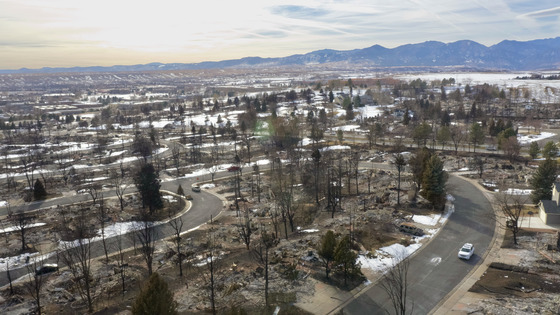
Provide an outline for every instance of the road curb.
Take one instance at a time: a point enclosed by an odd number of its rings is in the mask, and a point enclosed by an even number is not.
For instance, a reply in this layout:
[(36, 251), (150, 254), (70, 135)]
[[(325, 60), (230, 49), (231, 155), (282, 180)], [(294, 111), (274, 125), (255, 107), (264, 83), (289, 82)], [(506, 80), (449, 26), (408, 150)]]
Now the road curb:
[[(368, 288), (373, 286), (377, 284), (383, 277), (381, 276), (374, 281), (367, 284), (361, 284), (356, 288), (350, 291), (351, 296), (347, 299), (341, 304), (334, 309), (326, 314), (334, 314), (340, 312), (346, 306), (354, 299), (360, 296), (366, 292)], [(440, 232), (449, 220), (445, 220), (440, 227), (437, 232), (430, 237), (428, 241), (427, 241), (417, 250), (406, 258), (412, 258), (419, 254), (427, 245), (433, 241), (433, 240)], [(449, 204), (446, 202), (447, 211), (449, 211)]]
[[(498, 224), (495, 224), (494, 234), (490, 244), (491, 244), (483, 255), (481, 264), (471, 270), (467, 276), (437, 304), (428, 314), (441, 315), (452, 313), (454, 307), (468, 292), (468, 291), (476, 281), (478, 281), (487, 269), (493, 258), (498, 252), (503, 242), (505, 234), (505, 230), (499, 227), (502, 223), (505, 226), (505, 219), (498, 215), (497, 209), (493, 206), (492, 207), (496, 220), (504, 221)], [(491, 197), (493, 193), (485, 189), (476, 181), (470, 178), (460, 177), (469, 182), (482, 192), (491, 204), (493, 205)], [(457, 174), (458, 177), (461, 174)]]

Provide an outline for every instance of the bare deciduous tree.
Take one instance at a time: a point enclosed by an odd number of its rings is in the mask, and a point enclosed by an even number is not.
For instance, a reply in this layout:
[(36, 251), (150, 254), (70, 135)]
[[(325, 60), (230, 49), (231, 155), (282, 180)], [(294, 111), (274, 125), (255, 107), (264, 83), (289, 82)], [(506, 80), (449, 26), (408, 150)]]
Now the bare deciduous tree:
[(26, 234), (29, 228), (31, 227), (35, 220), (35, 216), (28, 214), (24, 212), (20, 212), (11, 215), (11, 219), (14, 225), (20, 234), (21, 244), (21, 250), (24, 251), (26, 250)]
[(13, 287), (12, 280), (10, 272), (10, 268), (9, 259), (7, 259), (6, 262), (6, 275), (9, 282), (9, 285), (10, 295), (13, 295), (14, 293)]
[(512, 232), (513, 236), (514, 244), (517, 245), (517, 235), (520, 229), (520, 222), (523, 211), (524, 206), (528, 201), (526, 196), (519, 194), (507, 193), (505, 189), (500, 189), (501, 192), (495, 195), (495, 204), (499, 210), (501, 214), (505, 217), (506, 221), (506, 225), (504, 228), (508, 229)]
[(252, 254), (256, 258), (257, 262), (263, 266), (264, 271), (265, 289), (264, 287), (265, 303), (267, 307), (269, 303), (268, 295), (269, 289), (269, 274), (268, 270), (269, 264), (270, 259), (269, 254), (270, 249), (276, 245), (278, 241), (275, 237), (273, 233), (268, 233), (264, 227), (261, 227), (260, 238), (253, 247)]
[(237, 229), (241, 238), (246, 246), (247, 250), (251, 249), (250, 248), (251, 239), (253, 232), (252, 222), (250, 216), (250, 211), (247, 207), (245, 203), (243, 203), (243, 210), (241, 211), (242, 215), (238, 217)]
[(124, 177), (119, 175), (115, 170), (111, 174), (111, 179), (115, 189), (115, 193), (119, 201), (120, 207), (121, 212), (124, 211), (124, 198), (125, 192), (130, 185), (130, 183), (127, 183)]
[(151, 275), (153, 271), (153, 266), (152, 266), (154, 255), (155, 248), (156, 232), (153, 226), (153, 218), (147, 209), (141, 208), (139, 216), (140, 220), (137, 224), (138, 225), (135, 234), (136, 238), (140, 243), (140, 248), (141, 254), (146, 263), (148, 274)]
[[(389, 297), (396, 315), (404, 315), (408, 313), (412, 314), (413, 306), (413, 302), (410, 301), (408, 295), (408, 275), (410, 263), (404, 252), (398, 252), (393, 254), (393, 257), (391, 262), (392, 266), (387, 266), (386, 271), (381, 281), (381, 286)], [(412, 310), (407, 311), (409, 305), (412, 305)]]
[(216, 274), (217, 268), (216, 261), (218, 254), (217, 244), (216, 244), (214, 232), (212, 225), (213, 225), (212, 219), (211, 217), (210, 225), (211, 227), (208, 232), (207, 241), (207, 245), (206, 260), (208, 271), (208, 280), (207, 278), (209, 294), (212, 314), (217, 314), (216, 299)]
[(94, 232), (88, 223), (85, 208), (81, 208), (79, 214), (71, 220), (66, 213), (62, 212), (62, 225), (60, 226), (62, 237), (66, 241), (62, 243), (62, 249), (60, 256), (65, 265), (69, 268), (72, 274), (75, 285), (81, 297), (87, 304), (89, 312), (93, 312), (93, 279), (91, 273), (91, 245)]
[(128, 265), (128, 263), (125, 263), (124, 258), (125, 257), (124, 252), (123, 236), (123, 232), (121, 229), (118, 234), (115, 236), (116, 240), (114, 243), (117, 249), (118, 254), (117, 254), (119, 269), (120, 269), (119, 273), (120, 273), (122, 289), (122, 294), (124, 295), (126, 291), (126, 281), (125, 283), (126, 277), (125, 269)]
[(42, 293), (42, 289), (45, 282), (45, 276), (41, 273), (37, 272), (39, 266), (39, 269), (43, 264), (42, 259), (38, 264), (36, 260), (33, 264), (29, 264), (26, 266), (28, 274), (27, 275), (27, 281), (24, 282), (24, 287), (27, 292), (31, 295), (36, 304), (36, 313), (40, 315), (42, 314), (42, 307), (41, 303)]
[(102, 240), (103, 247), (106, 259), (106, 263), (110, 262), (109, 261), (108, 252), (105, 235), (105, 226), (108, 219), (109, 219), (108, 210), (105, 206), (105, 200), (103, 194), (104, 193), (101, 193), (99, 199), (97, 218), (100, 228)]
[(176, 176), (179, 177), (180, 175), (180, 162), (181, 150), (181, 146), (177, 144), (176, 144), (172, 146), (171, 151), (171, 155), (174, 165), (174, 166), (176, 169)]
[(170, 217), (169, 225), (172, 227), (174, 234), (173, 242), (175, 243), (177, 254), (177, 262), (179, 266), (179, 274), (182, 278), (183, 274), (183, 266), (182, 262), (184, 257), (184, 254), (181, 249), (182, 241), (181, 235), (183, 227), (183, 220), (181, 216), (174, 218), (172, 218), (170, 213)]

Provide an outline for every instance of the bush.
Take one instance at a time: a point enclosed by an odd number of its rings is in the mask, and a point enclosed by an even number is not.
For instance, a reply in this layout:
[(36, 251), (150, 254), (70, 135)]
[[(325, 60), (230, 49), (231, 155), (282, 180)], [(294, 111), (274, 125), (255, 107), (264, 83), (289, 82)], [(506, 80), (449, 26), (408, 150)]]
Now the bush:
[(46, 190), (43, 184), (40, 180), (41, 179), (37, 179), (34, 185), (33, 191), (33, 195), (35, 200), (42, 200), (46, 198), (47, 194)]
[(177, 304), (173, 298), (173, 293), (169, 290), (166, 282), (160, 277), (158, 273), (153, 273), (143, 287), (141, 291), (138, 295), (132, 307), (132, 315), (149, 315), (156, 314), (160, 315), (177, 314)]

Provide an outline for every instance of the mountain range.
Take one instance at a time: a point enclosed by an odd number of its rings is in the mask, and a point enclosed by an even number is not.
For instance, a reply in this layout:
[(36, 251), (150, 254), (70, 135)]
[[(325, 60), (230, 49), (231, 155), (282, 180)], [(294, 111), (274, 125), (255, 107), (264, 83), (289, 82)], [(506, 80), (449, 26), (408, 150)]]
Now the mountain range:
[(560, 37), (555, 38), (521, 41), (505, 40), (499, 43), (488, 47), (474, 41), (464, 40), (448, 43), (433, 41), (427, 41), (422, 43), (401, 45), (392, 49), (377, 45), (361, 49), (347, 50), (337, 50), (327, 49), (315, 51), (308, 53), (275, 58), (248, 57), (239, 59), (196, 63), (155, 63), (132, 65), (118, 65), (106, 67), (97, 66), (89, 67), (55, 68), (46, 67), (39, 69), (0, 70), (0, 73), (44, 73), (77, 72), (116, 72), (178, 70), (233, 68), (246, 68), (296, 66), (350, 64), (375, 68), (419, 68), (460, 67), (464, 69), (509, 71), (524, 70), (555, 70), (560, 69)]

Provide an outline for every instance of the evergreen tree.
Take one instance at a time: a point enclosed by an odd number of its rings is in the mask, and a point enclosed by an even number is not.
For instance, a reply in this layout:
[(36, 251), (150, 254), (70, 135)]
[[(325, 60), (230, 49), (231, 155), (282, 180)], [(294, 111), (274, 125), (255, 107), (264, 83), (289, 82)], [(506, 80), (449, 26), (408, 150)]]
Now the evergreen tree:
[(449, 176), (443, 169), (443, 163), (439, 157), (438, 158), (434, 153), (427, 162), (423, 177), (422, 185), (423, 189), (421, 193), (423, 197), (430, 201), (434, 209), (442, 209), (445, 204), (445, 194), (446, 196), (445, 185)]
[(538, 204), (540, 200), (550, 200), (552, 196), (552, 187), (557, 177), (557, 162), (552, 159), (546, 159), (541, 162), (536, 172), (530, 180), (530, 184), (533, 190), (530, 197), (534, 204)]
[(181, 185), (179, 185), (177, 190), (177, 194), (182, 196), (186, 195), (184, 193), (184, 191)]
[(396, 155), (393, 163), (397, 169), (398, 173), (398, 179), (397, 198), (397, 204), (400, 205), (400, 194), (401, 188), (400, 190), (401, 184), (401, 173), (403, 172), (406, 165), (406, 161), (403, 155), (399, 153), (399, 154)]
[(504, 150), (508, 141), (510, 137), (516, 137), (515, 130), (514, 132), (513, 128), (508, 128), (506, 129), (501, 131), (498, 135), (498, 148), (502, 150)]
[(40, 180), (41, 179), (37, 179), (34, 184), (33, 193), (35, 201), (36, 200), (42, 200), (46, 198), (47, 194), (46, 190), (43, 184)]
[(436, 138), (442, 146), (442, 151), (445, 147), (445, 144), (451, 140), (451, 132), (449, 127), (444, 125), (439, 129), (437, 133)]
[(544, 146), (541, 151), (542, 156), (547, 159), (552, 159), (557, 157), (558, 153), (558, 148), (554, 142), (552, 141), (548, 141)]
[(138, 170), (134, 177), (134, 182), (139, 193), (141, 197), (143, 206), (145, 209), (146, 205), (149, 209), (149, 213), (153, 215), (153, 211), (159, 209), (163, 208), (163, 203), (159, 189), (161, 188), (158, 172), (154, 168), (153, 164), (149, 163), (143, 163)]
[(415, 154), (410, 157), (409, 162), (409, 166), (413, 176), (413, 181), (416, 185), (416, 193), (420, 189), (423, 183), (423, 175), (426, 168), (427, 161), (428, 161), (431, 155), (430, 151), (426, 147), (422, 147), (424, 148), (418, 150)]
[(325, 267), (325, 274), (327, 279), (329, 279), (329, 274), (331, 270), (331, 262), (334, 260), (335, 256), (336, 241), (336, 237), (333, 231), (329, 230), (321, 239), (321, 243), (318, 249), (318, 253), (322, 260)]
[(354, 97), (354, 107), (362, 107), (365, 105), (361, 103), (361, 99), (359, 95), (358, 95)]
[(475, 118), (477, 117), (477, 111), (476, 102), (473, 102), (473, 104), (471, 108), (470, 114), (469, 116), (474, 119)]
[(425, 146), (432, 133), (432, 127), (426, 122), (422, 122), (422, 123), (416, 126), (413, 131), (412, 138), (417, 142), (417, 146), (419, 147), (423, 144)]
[(534, 142), (531, 142), (529, 150), (529, 154), (532, 159), (536, 159), (539, 153), (540, 153), (540, 149), (538, 144), (536, 141), (532, 141)]
[(353, 106), (352, 103), (349, 103), (346, 109), (346, 119), (349, 120), (353, 120), (354, 118)]
[(342, 129), (338, 129), (336, 133), (337, 134), (337, 138), (340, 144), (342, 144), (342, 142), (344, 138), (343, 130)]
[(327, 116), (326, 110), (323, 107), (319, 112), (319, 121), (324, 125), (326, 125), (328, 117)]
[(446, 110), (444, 110), (441, 117), (441, 125), (444, 126), (450, 126), (451, 122), (451, 117), (448, 111)]
[(485, 137), (484, 132), (484, 131), (478, 122), (474, 122), (471, 126), (469, 134), (469, 138), (471, 143), (472, 143), (474, 148), (474, 152), (476, 152), (476, 146), (479, 144), (483, 143)]
[(173, 294), (169, 289), (167, 284), (164, 279), (161, 278), (158, 273), (153, 273), (143, 287), (141, 291), (136, 298), (132, 307), (132, 315), (151, 315), (155, 314), (162, 315), (177, 314), (177, 304), (173, 298)]
[(444, 86), (441, 86), (440, 91), (441, 89), (441, 100), (443, 101), (447, 101), (447, 97), (446, 92)]
[(351, 244), (349, 235), (345, 235), (337, 244), (334, 253), (334, 260), (337, 267), (337, 271), (343, 274), (344, 280), (344, 285), (347, 285), (347, 279), (353, 276), (359, 276), (361, 273), (359, 266), (357, 262), (357, 255), (351, 248)]
[(132, 152), (138, 154), (143, 157), (144, 161), (147, 161), (147, 158), (152, 154), (153, 148), (153, 142), (149, 139), (145, 137), (142, 135), (136, 135), (131, 146), (132, 150)]
[(407, 109), (406, 107), (405, 112), (403, 116), (403, 123), (404, 125), (408, 125), (410, 121), (410, 116), (408, 108)]

